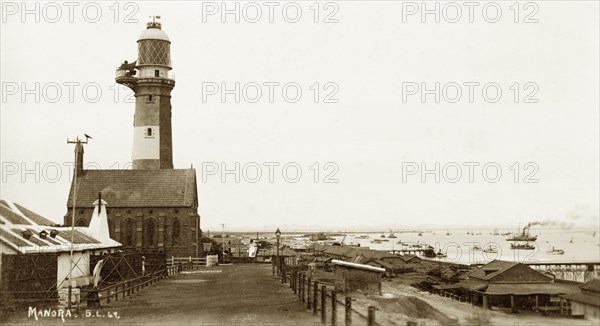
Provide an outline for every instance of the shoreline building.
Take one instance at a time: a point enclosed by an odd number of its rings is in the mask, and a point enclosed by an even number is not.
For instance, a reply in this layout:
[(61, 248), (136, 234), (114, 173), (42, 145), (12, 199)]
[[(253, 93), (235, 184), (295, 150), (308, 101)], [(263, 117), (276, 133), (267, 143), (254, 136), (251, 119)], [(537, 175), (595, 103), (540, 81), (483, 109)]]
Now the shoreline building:
[[(77, 177), (77, 197), (75, 201), (75, 226), (87, 226), (94, 208), (92, 204), (99, 193), (109, 204), (107, 208), (110, 237), (122, 243), (123, 250), (144, 253), (165, 253), (167, 257), (198, 257), (199, 252), (198, 243), (200, 228), (196, 174), (195, 169), (174, 169), (172, 152), (171, 95), (175, 82), (171, 75), (170, 40), (155, 17), (138, 38), (138, 59), (132, 63), (126, 61), (116, 69), (116, 82), (130, 88), (135, 93), (134, 137), (132, 154), (133, 170), (83, 170), (83, 144), (77, 143), (75, 149), (75, 173)], [(64, 218), (65, 225), (71, 225), (75, 184), (72, 183), (67, 203), (67, 212)]]
[[(76, 287), (86, 286), (91, 283), (92, 270), (90, 264), (90, 257), (119, 251), (122, 244), (109, 238), (105, 215), (100, 212), (99, 203), (105, 210), (106, 202), (92, 201), (94, 208), (94, 213), (90, 216), (92, 221), (90, 227), (61, 227), (41, 216), (15, 203), (0, 198), (0, 292), (5, 292), (3, 299), (53, 299), (56, 291), (65, 288), (69, 285), (68, 279), (70, 275), (72, 285)], [(71, 266), (70, 254), (73, 250), (73, 258)]]

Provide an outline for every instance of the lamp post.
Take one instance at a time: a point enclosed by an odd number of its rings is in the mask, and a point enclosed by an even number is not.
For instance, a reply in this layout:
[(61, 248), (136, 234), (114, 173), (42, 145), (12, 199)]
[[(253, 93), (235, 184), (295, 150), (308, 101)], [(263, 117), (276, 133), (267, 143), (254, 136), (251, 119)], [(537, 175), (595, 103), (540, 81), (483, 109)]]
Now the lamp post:
[(278, 227), (275, 233), (276, 234), (276, 238), (277, 242), (276, 243), (277, 249), (276, 254), (277, 252), (276, 261), (278, 272), (280, 267), (279, 250), (279, 244), (281, 233), (281, 232)]
[(225, 248), (226, 244), (225, 243), (225, 239), (224, 228), (226, 224), (223, 223), (219, 225), (222, 227), (222, 262), (224, 262), (225, 254)]

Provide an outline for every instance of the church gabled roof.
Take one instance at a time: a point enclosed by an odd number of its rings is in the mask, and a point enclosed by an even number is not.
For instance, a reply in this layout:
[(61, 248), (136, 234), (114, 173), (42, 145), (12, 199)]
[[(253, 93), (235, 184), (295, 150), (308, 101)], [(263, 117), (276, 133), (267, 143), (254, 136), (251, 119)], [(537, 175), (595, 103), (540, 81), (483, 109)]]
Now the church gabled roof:
[[(109, 202), (109, 207), (184, 207), (197, 206), (197, 190), (195, 169), (171, 169), (149, 170), (132, 170), (85, 170), (83, 175), (77, 177), (77, 196), (76, 207), (94, 208), (93, 202), (98, 198), (98, 193), (102, 192), (102, 198)], [(73, 202), (73, 183), (68, 196), (67, 208), (72, 208)]]

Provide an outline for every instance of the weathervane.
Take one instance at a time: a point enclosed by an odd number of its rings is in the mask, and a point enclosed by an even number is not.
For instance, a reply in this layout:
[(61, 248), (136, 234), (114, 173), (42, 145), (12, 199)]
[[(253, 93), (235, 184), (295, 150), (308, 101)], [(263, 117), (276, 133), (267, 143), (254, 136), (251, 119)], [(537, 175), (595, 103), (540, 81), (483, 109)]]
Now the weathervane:
[(87, 144), (89, 139), (92, 139), (92, 137), (84, 133), (85, 141), (83, 141), (77, 136), (75, 140), (71, 140), (67, 139), (67, 144)]
[(153, 20), (147, 23), (147, 28), (156, 28), (161, 29), (161, 23), (156, 19), (161, 19), (161, 16), (156, 15), (158, 16), (148, 16)]

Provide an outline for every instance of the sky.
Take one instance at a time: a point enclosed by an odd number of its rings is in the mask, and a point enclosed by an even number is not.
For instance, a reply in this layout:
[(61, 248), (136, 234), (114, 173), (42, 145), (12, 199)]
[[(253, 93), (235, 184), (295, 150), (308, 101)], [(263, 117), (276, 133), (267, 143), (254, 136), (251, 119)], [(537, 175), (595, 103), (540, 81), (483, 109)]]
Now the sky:
[(128, 168), (132, 153), (134, 100), (131, 91), (114, 83), (115, 69), (123, 61), (137, 58), (137, 39), (152, 15), (161, 15), (162, 29), (170, 36), (175, 87), (172, 93), (173, 156), (175, 168), (196, 168), (202, 229), (216, 229), (221, 222), (232, 228), (266, 229), (273, 226), (345, 229), (359, 226), (406, 227), (417, 225), (510, 225), (538, 220), (581, 226), (599, 224), (599, 3), (594, 1), (537, 1), (515, 7), (512, 1), (480, 2), (470, 7), (461, 2), (406, 2), (380, 1), (333, 1), (237, 2), (148, 1), (138, 2), (84, 2), (72, 7), (68, 2), (2, 2), (1, 59), (2, 94), (0, 132), (2, 171), (1, 197), (19, 203), (54, 221), (62, 222), (72, 174), (73, 148), (66, 140), (91, 135), (84, 157), (87, 168)]

